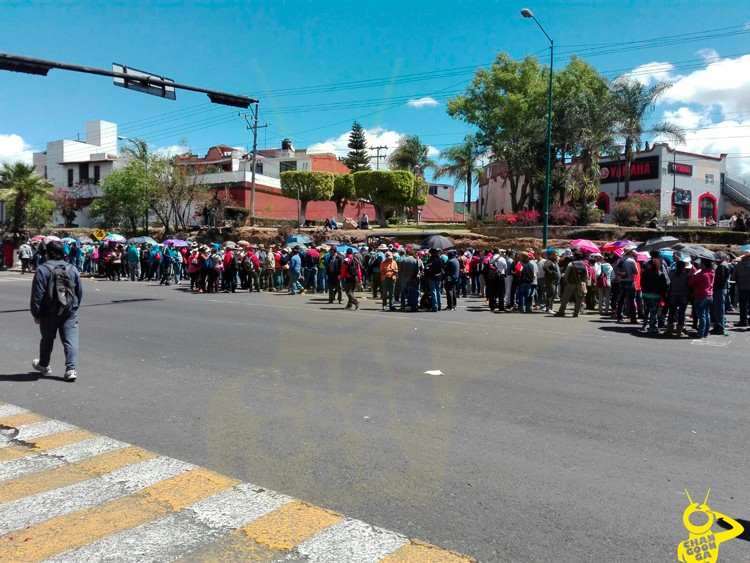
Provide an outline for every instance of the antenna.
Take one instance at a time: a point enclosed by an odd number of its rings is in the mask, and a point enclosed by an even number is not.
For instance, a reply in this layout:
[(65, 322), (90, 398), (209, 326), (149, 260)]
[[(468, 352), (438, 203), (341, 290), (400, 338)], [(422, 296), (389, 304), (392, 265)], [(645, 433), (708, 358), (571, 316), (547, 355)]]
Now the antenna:
[(707, 506), (706, 502), (707, 504), (708, 497), (710, 493), (710, 488), (709, 488), (706, 496), (703, 503), (704, 506)]
[(686, 488), (685, 490), (686, 494), (689, 500), (689, 503), (690, 505), (694, 504)]

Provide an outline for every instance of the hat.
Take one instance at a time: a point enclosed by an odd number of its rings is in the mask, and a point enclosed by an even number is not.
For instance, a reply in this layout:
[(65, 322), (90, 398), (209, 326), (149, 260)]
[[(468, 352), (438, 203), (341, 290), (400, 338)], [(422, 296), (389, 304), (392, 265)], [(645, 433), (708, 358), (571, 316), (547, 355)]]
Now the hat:
[(388, 249), (387, 245), (383, 244), (382, 244), (376, 249), (379, 251), (387, 251)]
[(532, 251), (528, 251), (527, 253), (529, 258), (535, 258), (535, 256), (533, 252)]
[(394, 256), (393, 255), (391, 251), (387, 251), (385, 254), (386, 259), (390, 259)]
[(398, 242), (394, 242), (396, 243), (393, 243), (393, 247), (397, 249), (401, 248), (400, 247), (399, 243)]
[(403, 247), (399, 247), (398, 249), (398, 253), (401, 255), (405, 254), (406, 252), (404, 248)]
[(292, 249), (294, 251), (300, 251), (300, 247), (299, 245), (295, 245)]
[(351, 247), (346, 249), (346, 254), (349, 255), (353, 255), (353, 247), (352, 249)]
[(634, 251), (636, 247), (632, 245), (628, 245), (623, 248), (623, 252), (624, 254), (628, 254), (633, 251)]
[(430, 248), (429, 250), (430, 254), (438, 254), (438, 249), (436, 248)]

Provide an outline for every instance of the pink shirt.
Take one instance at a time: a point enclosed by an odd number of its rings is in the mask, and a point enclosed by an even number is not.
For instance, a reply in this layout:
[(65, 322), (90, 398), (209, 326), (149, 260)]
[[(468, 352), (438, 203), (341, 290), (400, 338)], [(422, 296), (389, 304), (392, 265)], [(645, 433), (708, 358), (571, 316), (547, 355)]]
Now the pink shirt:
[(709, 270), (699, 269), (688, 282), (688, 286), (692, 289), (692, 294), (695, 299), (702, 299), (713, 296), (713, 288), (715, 273), (713, 270)]

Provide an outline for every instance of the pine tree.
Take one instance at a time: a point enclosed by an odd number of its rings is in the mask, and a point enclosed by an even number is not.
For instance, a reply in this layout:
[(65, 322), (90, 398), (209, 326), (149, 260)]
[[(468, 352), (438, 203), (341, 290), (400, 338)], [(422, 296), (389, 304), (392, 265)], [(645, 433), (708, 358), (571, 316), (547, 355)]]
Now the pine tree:
[(366, 150), (367, 146), (364, 131), (360, 123), (355, 120), (349, 137), (348, 148), (352, 149), (343, 160), (344, 164), (350, 169), (352, 173), (365, 170), (371, 170), (370, 164), (370, 157)]

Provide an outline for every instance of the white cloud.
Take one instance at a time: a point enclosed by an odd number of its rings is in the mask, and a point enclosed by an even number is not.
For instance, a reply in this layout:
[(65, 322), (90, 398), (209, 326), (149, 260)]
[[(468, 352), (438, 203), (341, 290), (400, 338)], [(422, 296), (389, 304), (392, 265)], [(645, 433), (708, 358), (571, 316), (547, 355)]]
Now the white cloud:
[(429, 96), (425, 96), (420, 98), (412, 99), (407, 102), (408, 106), (420, 109), (424, 107), (436, 107), (440, 103), (433, 98)]
[(177, 144), (157, 148), (153, 150), (153, 153), (163, 158), (170, 158), (174, 156), (184, 154), (190, 150), (189, 148), (183, 145)]
[(676, 147), (680, 150), (716, 156), (723, 153), (727, 154), (727, 170), (732, 175), (750, 178), (750, 158), (742, 155), (750, 155), (750, 116), (739, 119), (721, 119), (717, 121), (712, 121), (713, 111), (710, 107), (699, 112), (686, 107), (682, 107), (677, 110), (664, 112), (664, 118), (683, 127), (687, 130), (685, 143)]
[(0, 134), (0, 163), (12, 163), (17, 161), (21, 161), (27, 164), (32, 164), (32, 151), (30, 146), (26, 143), (22, 137), (16, 134)]
[(651, 62), (637, 67), (625, 75), (634, 78), (647, 86), (661, 82), (673, 82), (681, 77), (674, 73), (675, 68), (673, 64), (666, 62)]
[[(380, 169), (387, 169), (386, 160), (382, 158), (384, 154), (386, 159), (398, 145), (400, 138), (405, 135), (398, 132), (377, 127), (370, 130), (364, 130), (366, 141), (368, 147), (388, 147), (380, 150), (381, 159)], [(340, 157), (345, 157), (350, 150), (347, 145), (349, 140), (350, 131), (346, 131), (336, 138), (317, 143), (310, 145), (307, 149), (308, 154), (317, 153), (332, 153)], [(432, 158), (436, 157), (440, 151), (434, 147), (428, 145), (428, 155)], [(374, 169), (376, 164), (375, 158), (376, 151), (369, 150), (371, 158), (371, 165)]]
[(717, 62), (720, 58), (718, 53), (715, 49), (711, 48), (705, 48), (698, 50), (695, 54), (707, 63)]
[(696, 104), (708, 107), (719, 107), (724, 114), (747, 112), (750, 107), (750, 55), (746, 55), (733, 59), (721, 59), (708, 63), (705, 68), (693, 72), (676, 80), (671, 88), (663, 95), (662, 102), (691, 105)]

